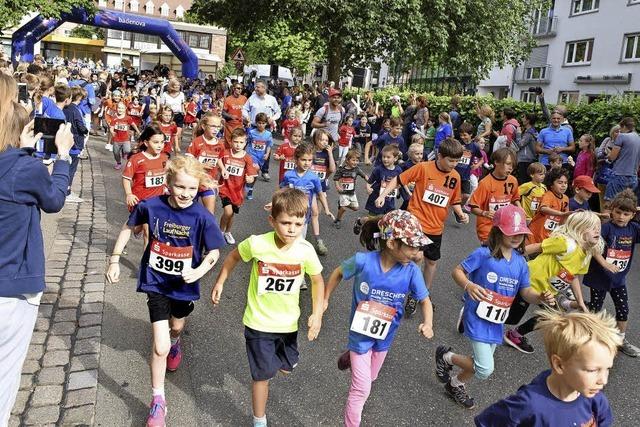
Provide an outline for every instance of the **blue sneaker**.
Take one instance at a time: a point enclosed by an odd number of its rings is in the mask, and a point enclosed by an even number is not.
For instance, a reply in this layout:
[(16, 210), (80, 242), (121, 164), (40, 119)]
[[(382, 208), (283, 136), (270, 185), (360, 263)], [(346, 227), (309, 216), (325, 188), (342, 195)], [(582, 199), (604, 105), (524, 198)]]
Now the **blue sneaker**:
[(249, 200), (253, 200), (253, 189), (248, 189), (246, 195), (246, 199)]

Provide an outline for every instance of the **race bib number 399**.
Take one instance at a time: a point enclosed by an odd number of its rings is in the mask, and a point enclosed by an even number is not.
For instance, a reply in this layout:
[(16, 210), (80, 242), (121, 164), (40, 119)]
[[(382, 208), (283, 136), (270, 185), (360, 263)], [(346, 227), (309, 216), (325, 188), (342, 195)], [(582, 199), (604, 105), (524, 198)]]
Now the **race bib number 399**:
[(350, 330), (357, 333), (376, 339), (384, 340), (386, 338), (397, 310), (395, 308), (373, 301), (361, 301), (356, 309), (351, 325)]
[(286, 294), (291, 294), (298, 293), (303, 278), (302, 273), (302, 269), (300, 264), (287, 264), (269, 263), (258, 260), (258, 295), (262, 295), (267, 293)]
[(501, 324), (505, 323), (509, 313), (510, 307), (512, 305), (514, 298), (512, 297), (502, 295), (487, 289), (485, 289), (488, 293), (488, 297), (480, 301), (478, 306), (476, 309), (476, 315), (482, 319), (492, 323)]
[(153, 269), (162, 273), (179, 276), (185, 271), (191, 269), (193, 250), (191, 246), (183, 247), (177, 247), (154, 241), (151, 244), (149, 266)]

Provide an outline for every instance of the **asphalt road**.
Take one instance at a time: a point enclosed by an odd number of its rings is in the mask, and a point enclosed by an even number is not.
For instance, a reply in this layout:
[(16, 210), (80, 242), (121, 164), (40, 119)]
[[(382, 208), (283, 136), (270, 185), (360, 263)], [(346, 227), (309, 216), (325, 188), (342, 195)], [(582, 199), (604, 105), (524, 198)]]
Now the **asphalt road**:
[[(462, 293), (451, 280), (451, 271), (477, 244), (473, 224), (458, 226), (451, 218), (446, 225), (442, 259), (439, 264), (432, 297), (436, 305), (433, 340), (426, 340), (417, 334), (419, 315), (404, 321), (364, 409), (363, 424), (376, 426), (419, 425), (455, 426), (473, 425), (473, 417), (489, 404), (515, 391), (548, 366), (539, 336), (531, 334), (536, 353), (527, 356), (507, 347), (499, 347), (495, 354), (496, 370), (488, 381), (471, 381), (467, 389), (476, 400), (476, 410), (464, 410), (449, 399), (434, 374), (434, 352), (437, 344), (446, 343), (456, 351), (470, 354), (469, 342), (454, 330)], [(208, 299), (218, 266), (201, 280), (202, 298), (189, 318), (183, 339), (184, 363), (176, 373), (167, 373), (168, 426), (232, 426), (251, 425), (250, 375), (245, 351), (242, 320), (250, 265), (240, 264), (226, 285), (221, 306), (214, 310)], [(120, 283), (108, 286), (106, 291), (96, 424), (108, 426), (144, 425), (151, 396), (150, 379), (147, 361), (151, 346), (151, 329), (144, 295), (136, 293), (136, 273), (142, 251), (142, 240), (132, 240), (122, 261), (122, 278)], [(325, 314), (321, 334), (316, 342), (306, 340), (306, 321), (311, 305), (310, 291), (301, 293), (302, 318), (299, 335), (300, 363), (291, 376), (275, 378), (271, 383), (267, 414), (270, 426), (341, 426), (351, 373), (336, 369), (336, 359), (346, 346), (352, 282), (339, 285)], [(640, 382), (639, 361), (619, 354), (610, 376), (606, 393), (613, 407), (617, 426), (637, 425), (640, 414), (636, 399)], [(237, 241), (269, 230), (266, 213), (262, 208), (277, 186), (277, 164), (272, 159), (272, 182), (257, 182), (254, 200), (245, 203), (235, 221), (233, 233)], [(321, 216), (321, 230), (330, 253), (321, 259), (325, 277), (342, 261), (362, 249), (351, 230), (354, 213), (347, 213), (341, 230), (334, 229), (329, 218)], [(97, 140), (99, 160), (103, 162), (108, 204), (107, 217), (110, 230), (109, 252), (127, 215), (119, 173), (113, 170), (113, 156)], [(637, 256), (628, 278), (631, 310), (628, 339), (640, 345), (640, 324), (636, 309), (640, 304), (640, 291), (636, 290), (640, 277), (640, 263)], [(360, 204), (364, 207), (366, 195), (362, 184), (359, 193)], [(334, 190), (328, 197), (335, 211), (337, 198)], [(609, 299), (606, 307), (612, 311), (613, 307)]]

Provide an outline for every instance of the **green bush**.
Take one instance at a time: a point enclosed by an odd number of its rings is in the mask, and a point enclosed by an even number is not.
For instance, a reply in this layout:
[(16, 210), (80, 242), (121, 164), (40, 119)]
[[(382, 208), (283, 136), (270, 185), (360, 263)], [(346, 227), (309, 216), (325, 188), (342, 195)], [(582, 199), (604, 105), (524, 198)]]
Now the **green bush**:
[[(585, 103), (571, 104), (567, 105), (569, 121), (574, 129), (574, 136), (577, 140), (580, 135), (587, 133), (592, 134), (598, 143), (609, 134), (610, 128), (617, 123), (624, 117), (630, 116), (636, 118), (640, 125), (640, 97), (631, 99), (619, 97), (606, 100), (602, 100), (589, 104)], [(475, 112), (475, 105), (489, 104), (496, 114), (494, 129), (500, 129), (502, 125), (499, 112), (504, 108), (509, 107), (515, 110), (517, 119), (522, 123), (522, 116), (527, 113), (534, 112), (534, 104), (509, 98), (503, 99), (497, 99), (492, 96), (460, 96), (459, 111), (464, 121), (468, 121), (476, 126), (480, 121)], [(391, 108), (390, 97), (397, 94), (402, 100), (403, 105), (406, 105), (407, 99), (411, 91), (401, 91), (397, 88), (385, 88), (374, 92), (374, 101), (379, 102), (388, 113)], [(430, 93), (425, 93), (431, 115), (450, 111), (451, 96), (436, 96)], [(543, 120), (540, 104), (536, 102), (535, 110), (539, 118), (535, 126), (539, 130), (548, 124)], [(359, 94), (363, 96), (365, 90), (349, 89), (344, 91), (343, 99), (355, 98)], [(548, 110), (553, 111), (553, 104), (547, 104)]]

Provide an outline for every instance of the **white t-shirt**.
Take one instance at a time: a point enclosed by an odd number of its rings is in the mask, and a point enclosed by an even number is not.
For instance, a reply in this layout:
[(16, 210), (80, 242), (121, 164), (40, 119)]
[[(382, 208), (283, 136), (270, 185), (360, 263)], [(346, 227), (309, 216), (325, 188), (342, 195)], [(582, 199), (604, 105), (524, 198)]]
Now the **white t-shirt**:
[(171, 96), (168, 92), (164, 92), (161, 97), (161, 104), (169, 106), (172, 109), (173, 113), (183, 113), (183, 104), (185, 101), (185, 97), (183, 92), (179, 92), (176, 97)]

